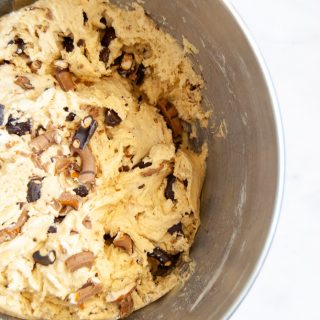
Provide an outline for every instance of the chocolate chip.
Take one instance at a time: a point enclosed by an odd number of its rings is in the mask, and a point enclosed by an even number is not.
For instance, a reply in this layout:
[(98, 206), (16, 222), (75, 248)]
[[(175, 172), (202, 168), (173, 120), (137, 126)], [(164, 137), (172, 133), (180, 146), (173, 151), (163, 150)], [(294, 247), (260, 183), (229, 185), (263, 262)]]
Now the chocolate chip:
[(85, 187), (87, 186), (81, 185), (80, 186), (72, 190), (77, 194), (77, 195), (81, 197), (85, 197), (89, 194), (89, 190)]
[(84, 25), (87, 23), (88, 19), (88, 17), (85, 11), (83, 11), (83, 17)]
[(113, 65), (116, 66), (121, 64), (122, 59), (124, 55), (123, 53), (122, 55), (121, 55), (114, 60)]
[(24, 40), (20, 38), (16, 38), (14, 41), (14, 42), (17, 46), (17, 50), (16, 53), (18, 54), (22, 54), (25, 48), (25, 44)]
[(126, 165), (123, 166), (118, 169), (119, 172), (128, 172), (130, 169), (130, 167)]
[(99, 20), (101, 21), (99, 22), (105, 25), (107, 25), (107, 22), (105, 17), (103, 17)]
[(134, 169), (138, 167), (138, 168), (142, 169), (146, 168), (153, 165), (151, 164), (153, 163), (149, 162), (144, 163), (142, 159), (140, 162), (135, 165), (132, 169)]
[(143, 64), (140, 64), (136, 72), (136, 78), (134, 82), (137, 86), (141, 85), (143, 83), (145, 75), (145, 71), (146, 69)]
[(75, 119), (76, 115), (75, 113), (71, 112), (67, 115), (66, 120), (66, 121), (71, 122)]
[(105, 234), (103, 237), (105, 242), (107, 245), (111, 245), (112, 244), (114, 239), (115, 239), (115, 237), (111, 237), (111, 235), (109, 234)]
[(69, 53), (73, 51), (74, 49), (74, 42), (73, 38), (69, 37), (71, 36), (67, 36), (63, 38), (63, 46), (66, 50)]
[(10, 115), (9, 116), (8, 121), (6, 125), (6, 130), (7, 130), (9, 134), (15, 134), (19, 136), (22, 136), (26, 134), (27, 133), (31, 133), (31, 122), (32, 121), (28, 120), (24, 122), (18, 122), (18, 120), (12, 117), (14, 116)]
[(61, 215), (59, 216), (54, 218), (54, 223), (60, 224), (65, 218), (66, 216), (65, 215)]
[(176, 177), (172, 174), (170, 174), (167, 178), (167, 184), (165, 190), (165, 195), (166, 199), (171, 199), (172, 201), (175, 200), (175, 197), (173, 189), (173, 185), (176, 180)]
[(105, 32), (101, 40), (101, 45), (104, 47), (108, 47), (112, 40), (114, 40), (116, 37), (115, 29), (112, 27), (107, 27), (105, 30)]
[(108, 126), (114, 127), (120, 124), (122, 120), (117, 113), (117, 112), (112, 109), (106, 108), (105, 113), (105, 124)]
[(139, 186), (138, 189), (143, 189), (145, 186), (145, 184), (143, 184)]
[(69, 111), (69, 108), (67, 106), (62, 109), (67, 112)]
[(35, 202), (40, 199), (41, 195), (41, 189), (42, 185), (41, 180), (30, 180), (27, 186), (28, 190), (27, 191), (27, 202), (30, 203)]
[(48, 230), (48, 233), (57, 233), (57, 227), (53, 225), (51, 225)]
[(188, 180), (186, 179), (184, 181), (183, 179), (183, 184), (187, 189), (188, 185)]
[(0, 125), (3, 125), (4, 119), (4, 109), (5, 109), (4, 105), (0, 104)]
[(80, 47), (81, 47), (85, 45), (85, 40), (83, 39), (79, 39), (77, 43), (77, 46)]
[(40, 251), (38, 251), (34, 252), (32, 256), (35, 262), (42, 265), (47, 266), (54, 263), (56, 259), (56, 253), (54, 250), (50, 250), (47, 255), (43, 256), (41, 255)]
[(99, 60), (105, 63), (107, 63), (109, 59), (110, 52), (109, 48), (106, 47), (104, 48), (100, 51), (99, 58)]
[(168, 274), (176, 265), (179, 259), (180, 255), (179, 253), (175, 255), (172, 255), (167, 253), (161, 249), (157, 247), (150, 253), (148, 253), (148, 260), (150, 267), (150, 272), (155, 276), (164, 276)]
[(182, 224), (180, 221), (178, 224), (174, 225), (168, 229), (168, 233), (172, 235), (175, 233), (183, 234)]
[(191, 92), (192, 91), (196, 90), (196, 89), (200, 86), (191, 84), (190, 87)]

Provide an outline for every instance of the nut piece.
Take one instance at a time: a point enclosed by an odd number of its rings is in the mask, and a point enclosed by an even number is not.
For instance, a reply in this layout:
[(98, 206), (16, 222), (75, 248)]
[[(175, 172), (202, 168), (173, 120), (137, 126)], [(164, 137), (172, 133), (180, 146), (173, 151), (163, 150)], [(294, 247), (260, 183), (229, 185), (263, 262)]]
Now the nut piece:
[(133, 253), (133, 242), (129, 235), (122, 232), (118, 232), (117, 235), (113, 241), (114, 246), (115, 246), (122, 249), (130, 255)]
[(101, 284), (99, 284), (90, 282), (86, 284), (75, 293), (69, 295), (69, 299), (71, 303), (74, 303), (80, 305), (90, 298), (101, 292), (103, 288)]
[(16, 84), (21, 87), (21, 88), (25, 90), (29, 90), (34, 89), (34, 88), (30, 81), (27, 77), (23, 76), (17, 76), (15, 80), (15, 84)]
[(59, 69), (61, 68), (57, 67), (56, 66), (54, 74), (61, 88), (66, 92), (70, 91), (75, 89), (75, 83), (73, 82), (72, 75), (68, 68), (64, 69)]
[(94, 158), (88, 146), (86, 146), (83, 150), (79, 149), (74, 149), (74, 152), (78, 154), (80, 156), (81, 160), (81, 171), (79, 175), (79, 182), (83, 184), (89, 183), (93, 183), (95, 179), (96, 171), (95, 159)]
[(15, 238), (20, 232), (23, 226), (29, 218), (29, 217), (26, 211), (23, 211), (19, 218), (18, 218), (17, 222), (11, 225), (4, 229), (0, 230), (0, 244), (2, 244), (4, 242), (9, 241)]
[(79, 196), (75, 195), (72, 194), (68, 192), (65, 192), (61, 194), (58, 200), (59, 203), (63, 206), (69, 206), (76, 210), (78, 210), (81, 202), (81, 198)]
[(134, 60), (134, 56), (131, 54), (126, 53), (123, 57), (121, 63), (121, 68), (126, 71), (130, 70), (132, 68)]
[(160, 99), (156, 107), (160, 110), (166, 121), (168, 126), (172, 129), (174, 139), (176, 139), (181, 138), (182, 132), (183, 131), (181, 123), (179, 117), (178, 112), (176, 108), (173, 104), (168, 101), (164, 99)]
[(134, 302), (130, 293), (128, 294), (120, 297), (116, 302), (118, 305), (120, 313), (120, 318), (124, 318), (131, 314), (134, 308)]
[(55, 143), (59, 144), (61, 142), (61, 138), (57, 130), (50, 130), (41, 135), (40, 135), (32, 140), (29, 145), (34, 152), (39, 153), (40, 153), (48, 149), (51, 145)]
[(32, 73), (37, 73), (37, 72), (40, 68), (41, 70), (42, 62), (38, 60), (36, 60), (34, 61), (29, 64), (28, 64)]
[(91, 229), (92, 227), (92, 223), (89, 216), (87, 216), (83, 219), (82, 223), (87, 229)]
[(72, 162), (69, 158), (61, 157), (57, 159), (55, 165), (55, 174), (58, 174), (62, 172), (68, 168), (71, 164)]
[(67, 268), (70, 272), (74, 272), (79, 269), (83, 267), (86, 267), (90, 269), (93, 266), (94, 262), (94, 255), (92, 252), (88, 251), (84, 251), (73, 255), (67, 259), (66, 258), (65, 264)]
[(47, 266), (54, 263), (56, 259), (56, 252), (53, 250), (49, 251), (47, 255), (42, 256), (39, 250), (33, 253), (33, 258), (35, 262), (42, 265)]

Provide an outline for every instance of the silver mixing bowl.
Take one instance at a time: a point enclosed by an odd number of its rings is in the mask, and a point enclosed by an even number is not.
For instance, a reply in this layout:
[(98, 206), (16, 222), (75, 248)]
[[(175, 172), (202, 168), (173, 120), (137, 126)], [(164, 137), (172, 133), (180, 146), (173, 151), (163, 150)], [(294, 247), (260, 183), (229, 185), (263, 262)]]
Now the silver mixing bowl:
[[(192, 251), (192, 256), (197, 264), (195, 273), (183, 288), (169, 294), (155, 303), (132, 315), (130, 319), (142, 320), (157, 319), (185, 320), (226, 319), (232, 315), (252, 285), (265, 259), (273, 237), (277, 223), (282, 195), (284, 170), (284, 149), (281, 122), (276, 98), (268, 72), (258, 51), (243, 23), (228, 1), (210, 0), (147, 0), (144, 5), (154, 19), (165, 29), (179, 40), (182, 34), (200, 50), (199, 55), (192, 57), (195, 63), (195, 68), (200, 70), (206, 82), (206, 88), (204, 94), (204, 106), (214, 112), (208, 129), (204, 134), (209, 144), (208, 168), (202, 196), (202, 223)], [(34, 1), (24, 0), (20, 1), (0, 0), (0, 15)], [(123, 5), (133, 0), (117, 0)]]

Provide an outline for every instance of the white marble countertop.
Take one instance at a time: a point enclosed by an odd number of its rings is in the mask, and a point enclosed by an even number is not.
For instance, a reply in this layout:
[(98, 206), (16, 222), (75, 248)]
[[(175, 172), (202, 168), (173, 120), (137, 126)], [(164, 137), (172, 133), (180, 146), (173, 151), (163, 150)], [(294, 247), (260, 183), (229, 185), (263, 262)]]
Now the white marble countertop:
[(286, 139), (286, 187), (281, 217), (276, 236), (270, 253), (261, 273), (251, 291), (231, 320), (247, 320), (256, 319), (260, 320), (283, 319), (297, 320), (304, 319), (312, 320), (320, 319), (319, 307), (320, 265), (320, 109), (320, 0), (231, 0), (235, 7), (242, 17), (256, 40), (265, 58), (273, 79), (280, 103)]

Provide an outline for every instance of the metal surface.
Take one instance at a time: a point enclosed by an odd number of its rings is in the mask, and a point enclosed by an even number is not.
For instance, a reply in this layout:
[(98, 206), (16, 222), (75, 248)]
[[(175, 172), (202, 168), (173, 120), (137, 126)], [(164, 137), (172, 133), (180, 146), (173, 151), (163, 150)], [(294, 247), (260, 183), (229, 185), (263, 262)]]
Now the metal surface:
[[(132, 315), (129, 319), (182, 319), (186, 320), (221, 319), (230, 317), (252, 284), (264, 260), (272, 240), (278, 218), (282, 193), (284, 165), (282, 128), (277, 103), (268, 73), (258, 52), (239, 18), (229, 4), (223, 1), (211, 0), (177, 0), (173, 1), (147, 0), (145, 6), (154, 18), (169, 32), (180, 40), (182, 34), (200, 50), (199, 55), (193, 60), (200, 65), (206, 84), (204, 106), (214, 111), (206, 136), (209, 143), (208, 169), (202, 197), (202, 224), (192, 251), (192, 256), (197, 263), (196, 271), (184, 288), (171, 293), (157, 302)], [(1, 13), (11, 11), (12, 1), (0, 1)], [(132, 1), (118, 0), (123, 4)]]

